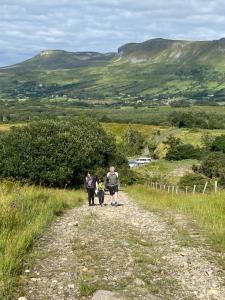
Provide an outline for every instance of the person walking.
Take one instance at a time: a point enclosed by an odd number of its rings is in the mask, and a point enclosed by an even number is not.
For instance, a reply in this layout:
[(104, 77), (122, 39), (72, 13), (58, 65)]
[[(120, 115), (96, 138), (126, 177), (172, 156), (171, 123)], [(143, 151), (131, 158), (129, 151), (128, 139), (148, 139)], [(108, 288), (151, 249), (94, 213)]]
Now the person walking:
[(117, 172), (115, 172), (115, 167), (111, 166), (110, 168), (110, 172), (107, 173), (106, 179), (106, 183), (109, 189), (110, 197), (110, 201), (112, 206), (117, 206), (118, 204), (118, 196), (119, 184), (120, 184), (119, 180), (119, 176)]
[(94, 206), (94, 199), (96, 183), (96, 180), (94, 176), (92, 176), (90, 172), (87, 172), (87, 176), (86, 174), (84, 185), (86, 189), (88, 196), (89, 207), (90, 206)]
[(104, 205), (104, 181), (103, 177), (100, 177), (96, 182), (96, 187), (97, 193), (99, 200), (99, 205), (102, 206)]

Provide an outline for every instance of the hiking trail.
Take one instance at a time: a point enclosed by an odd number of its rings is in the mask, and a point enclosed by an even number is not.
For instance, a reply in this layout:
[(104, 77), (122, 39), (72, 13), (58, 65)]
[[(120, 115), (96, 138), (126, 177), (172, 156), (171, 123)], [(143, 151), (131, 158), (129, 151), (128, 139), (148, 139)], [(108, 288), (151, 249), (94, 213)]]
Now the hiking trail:
[[(24, 274), (26, 278), (26, 286), (24, 296), (29, 300), (45, 300), (49, 299), (60, 300), (66, 299), (119, 300), (133, 299), (152, 300), (180, 299), (191, 300), (199, 299), (204, 300), (225, 300), (224, 272), (210, 259), (216, 255), (203, 245), (191, 245), (180, 239), (178, 230), (176, 226), (167, 222), (157, 214), (145, 210), (139, 207), (126, 193), (120, 192), (119, 199), (123, 205), (116, 207), (107, 206), (103, 207), (98, 206), (90, 207), (85, 203), (82, 207), (69, 210), (64, 215), (57, 217), (56, 221), (50, 226), (45, 234), (40, 238), (35, 247), (36, 256), (33, 266), (27, 265)], [(109, 203), (109, 197), (106, 195), (106, 203)]]

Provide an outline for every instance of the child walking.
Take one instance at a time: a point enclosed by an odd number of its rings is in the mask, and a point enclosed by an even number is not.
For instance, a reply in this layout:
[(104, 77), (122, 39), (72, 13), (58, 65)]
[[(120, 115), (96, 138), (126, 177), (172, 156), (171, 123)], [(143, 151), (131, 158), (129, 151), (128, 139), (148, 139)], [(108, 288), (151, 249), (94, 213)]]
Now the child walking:
[(99, 200), (99, 205), (102, 206), (104, 205), (104, 181), (103, 177), (100, 177), (96, 182), (96, 187)]

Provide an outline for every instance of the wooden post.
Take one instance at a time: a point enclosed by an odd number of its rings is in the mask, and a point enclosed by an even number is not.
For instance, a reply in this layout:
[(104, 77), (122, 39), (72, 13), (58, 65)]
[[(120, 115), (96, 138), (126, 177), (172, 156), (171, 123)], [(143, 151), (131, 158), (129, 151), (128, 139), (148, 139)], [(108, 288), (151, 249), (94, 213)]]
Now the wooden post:
[(156, 189), (157, 191), (158, 184), (156, 181)]
[(186, 186), (186, 195), (188, 191), (188, 186)]
[(168, 192), (170, 192), (170, 186), (168, 186)]
[(205, 193), (208, 183), (209, 182), (206, 182), (203, 190), (203, 195)]
[(176, 194), (178, 194), (179, 189), (180, 188), (176, 187)]
[(219, 182), (215, 181), (215, 193), (217, 193), (218, 189), (218, 183)]
[(173, 185), (172, 187), (172, 193), (174, 193), (174, 191), (175, 187)]
[(164, 185), (164, 190), (166, 190), (166, 185)]
[(153, 181), (153, 190), (155, 187), (155, 183)]
[(196, 189), (196, 185), (194, 185), (193, 189), (193, 193), (195, 193)]
[(160, 190), (162, 190), (162, 185), (160, 184), (159, 188), (160, 186)]

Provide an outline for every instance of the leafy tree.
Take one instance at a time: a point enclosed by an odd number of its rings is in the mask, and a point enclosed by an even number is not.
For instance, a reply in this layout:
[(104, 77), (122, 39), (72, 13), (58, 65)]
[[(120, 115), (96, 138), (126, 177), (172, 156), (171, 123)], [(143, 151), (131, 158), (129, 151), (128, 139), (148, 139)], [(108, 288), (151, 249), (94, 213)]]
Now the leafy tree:
[(203, 147), (204, 150), (206, 151), (210, 151), (214, 142), (215, 138), (215, 136), (214, 138), (211, 134), (207, 133), (204, 133), (201, 138), (201, 143)]
[(211, 152), (205, 157), (203, 159), (200, 166), (199, 171), (209, 178), (218, 177), (216, 178), (223, 177), (225, 178), (225, 154), (221, 152)]
[(224, 153), (225, 153), (225, 135), (223, 135), (225, 134), (221, 135), (215, 138), (213, 142), (211, 144), (210, 150), (213, 151), (220, 151)]
[(181, 140), (180, 139), (173, 136), (169, 136), (167, 140), (163, 143), (170, 147), (169, 148), (166, 154), (165, 158), (168, 160), (174, 160), (193, 159), (199, 159), (201, 156), (201, 152), (200, 148), (196, 147), (196, 149), (193, 145), (189, 144), (183, 144)]
[(200, 148), (196, 147), (196, 149), (193, 145), (189, 144), (182, 144), (180, 145), (179, 145), (174, 148), (170, 148), (167, 152), (165, 158), (168, 160), (175, 160), (192, 159), (200, 159), (201, 155), (201, 151)]
[(171, 148), (175, 148), (180, 145), (182, 144), (182, 142), (180, 138), (176, 138), (175, 136), (171, 135), (167, 138), (167, 140), (163, 142), (163, 143)]
[(102, 127), (96, 122), (90, 119), (84, 118), (79, 118), (73, 121), (62, 122), (50, 121), (44, 121), (31, 123), (26, 126), (13, 128), (9, 131), (0, 136), (0, 177), (5, 178), (14, 178), (18, 180), (25, 180), (37, 184), (41, 184), (49, 186), (57, 186), (62, 187), (66, 184), (71, 185), (76, 184), (80, 184), (83, 180), (84, 173), (88, 170), (94, 171), (100, 168), (104, 168), (112, 164), (126, 165), (126, 160), (123, 155), (118, 153), (114, 139), (106, 133)]
[(126, 152), (130, 155), (139, 154), (142, 149), (144, 148), (145, 144), (145, 139), (143, 135), (138, 131), (133, 129), (129, 126), (125, 132), (123, 136), (123, 142), (125, 146)]
[(183, 188), (188, 187), (193, 187), (195, 184), (197, 187), (196, 191), (202, 191), (205, 184), (208, 179), (204, 175), (197, 173), (189, 173), (191, 174), (187, 174), (182, 177), (181, 178), (179, 182), (179, 186)]

